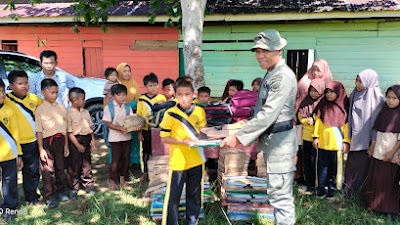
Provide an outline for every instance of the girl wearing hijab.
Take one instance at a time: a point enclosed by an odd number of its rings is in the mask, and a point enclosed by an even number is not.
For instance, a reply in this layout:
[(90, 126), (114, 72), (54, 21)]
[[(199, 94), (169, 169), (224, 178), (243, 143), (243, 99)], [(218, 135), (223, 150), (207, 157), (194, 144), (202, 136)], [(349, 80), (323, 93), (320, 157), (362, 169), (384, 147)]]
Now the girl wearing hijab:
[(347, 120), (348, 116), (349, 102), (346, 92), (342, 83), (337, 81), (332, 81), (327, 84), (325, 90), (325, 96), (320, 100), (313, 113), (315, 122), (313, 135), (313, 145), (316, 150), (317, 148), (317, 169), (318, 191), (317, 196), (321, 198), (333, 198), (336, 190), (341, 190), (343, 179), (342, 171), (343, 167), (343, 156), (342, 151), (347, 151), (350, 144), (350, 140), (348, 137), (348, 125)]
[[(325, 84), (333, 80), (332, 75), (327, 62), (323, 59), (319, 59), (314, 61), (312, 65), (299, 81), (298, 84), (298, 90), (296, 98), (295, 107), (293, 111), (298, 112), (300, 104), (308, 95), (308, 91), (311, 81), (315, 79), (324, 81)], [(299, 150), (297, 156), (299, 161), (296, 165), (297, 170), (295, 172), (295, 180), (302, 182), (303, 178), (302, 173), (302, 152), (299, 147)], [(298, 141), (300, 147), (302, 143), (302, 138), (301, 140), (302, 135), (301, 133), (302, 129), (300, 123), (297, 119), (297, 117), (295, 117), (293, 122), (297, 125), (296, 129), (298, 133)]]
[(400, 141), (400, 85), (393, 85), (386, 91), (386, 101), (377, 117), (373, 128), (376, 133), (376, 140), (373, 141), (368, 151), (368, 155), (371, 157), (366, 184), (366, 193), (367, 207), (371, 210), (383, 213), (395, 214), (399, 214), (399, 208), (400, 190), (399, 186), (400, 172), (400, 167), (394, 162), (399, 153)]
[(312, 194), (315, 190), (315, 165), (316, 151), (312, 145), (313, 139), (312, 134), (314, 130), (314, 122), (312, 116), (313, 111), (323, 96), (325, 88), (325, 82), (320, 79), (316, 79), (311, 82), (308, 92), (308, 96), (301, 102), (299, 109), (298, 116), (299, 121), (302, 125), (303, 132), (302, 133), (303, 142), (302, 153), (302, 162), (304, 178), (306, 185), (306, 194)]
[(369, 159), (367, 151), (374, 137), (373, 136), (377, 132), (372, 132), (372, 128), (384, 102), (384, 100), (378, 81), (378, 74), (373, 70), (367, 69), (362, 71), (357, 75), (355, 85), (356, 85), (350, 96), (350, 107), (348, 120), (349, 122), (349, 137), (351, 141), (350, 147), (346, 163), (345, 178), (343, 190), (345, 195), (349, 197), (360, 192), (362, 194), (361, 198), (364, 199), (362, 191), (362, 186), (365, 185), (365, 181), (368, 171)]
[[(127, 94), (126, 101), (131, 107), (134, 113), (135, 111), (136, 113), (137, 106), (137, 102), (141, 95), (139, 87), (132, 75), (131, 67), (126, 63), (120, 63), (117, 67), (116, 69), (118, 73), (118, 78), (119, 82), (125, 86), (126, 86), (127, 90)], [(132, 137), (131, 144), (131, 148), (130, 163), (137, 164), (141, 163), (140, 162), (140, 143), (138, 137), (138, 132), (134, 131), (135, 132), (131, 132)]]

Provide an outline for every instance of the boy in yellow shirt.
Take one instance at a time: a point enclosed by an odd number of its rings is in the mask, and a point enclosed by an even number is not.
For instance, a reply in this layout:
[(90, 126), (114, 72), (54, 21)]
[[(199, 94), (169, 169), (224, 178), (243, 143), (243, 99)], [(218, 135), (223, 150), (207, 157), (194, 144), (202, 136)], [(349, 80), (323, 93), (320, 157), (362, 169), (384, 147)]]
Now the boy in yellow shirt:
[(23, 164), (21, 156), (22, 156), (22, 152), (19, 141), (19, 135), (17, 117), (10, 107), (3, 104), (6, 96), (5, 91), (5, 83), (0, 79), (0, 163), (2, 182), (2, 187), (3, 201), (1, 205), (2, 218), (7, 222), (9, 222), (15, 218), (15, 214), (11, 213), (7, 213), (11, 210), (15, 210), (18, 204), (17, 170), (22, 168)]
[[(153, 116), (152, 107), (153, 105), (167, 101), (165, 96), (157, 93), (157, 90), (159, 86), (157, 77), (154, 73), (150, 73), (144, 77), (143, 82), (147, 90), (147, 93), (143, 94), (139, 99), (137, 107), (137, 114), (145, 118), (147, 117), (148, 121), (152, 123), (152, 114)], [(138, 135), (139, 141), (142, 141), (143, 145), (142, 159), (142, 163), (144, 166), (144, 172), (140, 180), (144, 180), (147, 175), (148, 169), (147, 162), (150, 157), (152, 153), (151, 140), (151, 130), (149, 124), (145, 124), (145, 126), (142, 130)]]
[(175, 107), (169, 109), (165, 112), (164, 117), (160, 125), (162, 130), (160, 134), (162, 142), (169, 144), (169, 178), (163, 207), (162, 224), (178, 224), (179, 204), (184, 183), (186, 182), (186, 224), (193, 225), (197, 223), (202, 203), (202, 177), (204, 169), (205, 156), (203, 148), (191, 148), (189, 147), (198, 137), (201, 128), (206, 125), (206, 120), (205, 111), (200, 107), (192, 104), (194, 93), (194, 89), (191, 83), (183, 80), (177, 82), (175, 87), (176, 97), (179, 102)]
[(23, 185), (25, 200), (28, 204), (37, 204), (39, 201), (39, 196), (37, 193), (37, 188), (40, 180), (39, 167), (39, 152), (36, 137), (36, 131), (34, 115), (37, 107), (44, 101), (40, 97), (34, 94), (28, 93), (29, 87), (27, 72), (13, 70), (8, 74), (9, 86), (12, 92), (7, 94), (4, 104), (9, 106), (13, 111), (17, 118), (19, 126), (19, 137), (22, 150), (23, 153), (22, 158), (24, 165), (25, 165), (22, 170), (23, 180)]

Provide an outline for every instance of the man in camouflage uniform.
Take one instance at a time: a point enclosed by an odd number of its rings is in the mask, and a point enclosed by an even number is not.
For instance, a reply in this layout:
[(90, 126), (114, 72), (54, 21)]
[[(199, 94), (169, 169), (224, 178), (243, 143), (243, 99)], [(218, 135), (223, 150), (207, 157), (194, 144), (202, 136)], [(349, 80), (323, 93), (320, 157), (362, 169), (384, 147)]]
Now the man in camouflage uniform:
[(275, 224), (282, 225), (288, 225), (295, 224), (295, 209), (293, 195), (293, 183), (295, 167), (294, 158), (297, 152), (296, 130), (293, 127), (294, 107), (297, 89), (297, 81), (293, 72), (286, 64), (282, 58), (283, 48), (287, 44), (286, 40), (281, 37), (278, 31), (270, 29), (261, 32), (256, 35), (254, 39), (255, 44), (251, 50), (256, 52), (256, 57), (261, 68), (268, 71), (261, 82), (255, 112), (255, 116), (239, 131), (234, 135), (229, 136), (221, 143), (221, 147), (227, 146), (234, 147), (240, 143), (244, 145), (248, 145), (259, 137), (258, 148), (259, 151), (263, 151), (267, 169), (267, 191), (270, 203), (274, 208)]

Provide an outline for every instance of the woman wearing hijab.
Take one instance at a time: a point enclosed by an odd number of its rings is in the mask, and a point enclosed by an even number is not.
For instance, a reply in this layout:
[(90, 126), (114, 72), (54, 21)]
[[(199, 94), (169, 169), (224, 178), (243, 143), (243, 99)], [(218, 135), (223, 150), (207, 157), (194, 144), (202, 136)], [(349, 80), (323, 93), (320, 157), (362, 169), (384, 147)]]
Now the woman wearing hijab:
[(362, 185), (365, 185), (365, 181), (368, 171), (369, 159), (367, 151), (374, 137), (375, 132), (372, 132), (372, 128), (384, 102), (384, 100), (378, 81), (378, 74), (373, 70), (367, 69), (362, 71), (357, 75), (355, 85), (356, 85), (350, 96), (350, 107), (348, 120), (349, 122), (349, 137), (351, 141), (350, 147), (346, 163), (345, 178), (343, 190), (345, 195), (349, 197), (355, 194), (362, 193), (361, 197), (363, 201)]
[[(298, 83), (298, 88), (294, 111), (298, 112), (300, 104), (308, 95), (308, 91), (312, 80), (317, 79), (322, 80), (326, 84), (333, 80), (332, 75), (327, 62), (323, 59), (319, 59), (314, 61), (311, 67), (303, 76)], [(302, 163), (303, 160), (302, 151), (299, 150), (297, 156), (299, 161), (296, 165), (295, 179), (300, 182), (303, 180), (302, 173), (303, 175), (302, 168), (303, 168)], [(300, 147), (302, 142), (301, 136), (302, 137), (301, 133), (302, 129), (300, 124), (296, 116), (293, 121), (297, 125), (296, 129), (298, 133), (298, 141)]]
[(321, 198), (333, 198), (336, 190), (341, 190), (343, 179), (343, 156), (342, 152), (348, 150), (350, 144), (350, 140), (348, 137), (348, 125), (347, 121), (348, 117), (349, 101), (342, 83), (337, 81), (333, 81), (326, 84), (325, 95), (317, 105), (313, 113), (315, 122), (313, 135), (313, 145), (316, 150), (317, 148), (317, 169), (318, 191), (317, 196)]
[(386, 91), (386, 101), (377, 117), (373, 128), (376, 132), (376, 140), (372, 142), (367, 154), (371, 157), (368, 172), (366, 186), (366, 201), (369, 209), (377, 212), (393, 214), (397, 216), (399, 212), (400, 186), (399, 188), (400, 171), (400, 167), (395, 163), (399, 153), (400, 143), (400, 85), (393, 85)]
[(315, 190), (316, 177), (315, 174), (315, 167), (316, 151), (312, 145), (313, 139), (312, 134), (314, 130), (314, 122), (312, 116), (314, 110), (317, 105), (324, 96), (325, 83), (322, 79), (316, 79), (311, 82), (308, 93), (308, 95), (300, 104), (299, 111), (297, 115), (300, 123), (302, 124), (302, 137), (303, 141), (302, 154), (302, 165), (304, 178), (307, 188), (307, 194), (311, 195)]
[[(121, 63), (117, 66), (118, 78), (119, 82), (125, 86), (126, 86), (127, 90), (127, 94), (126, 101), (131, 107), (134, 112), (136, 112), (137, 106), (137, 102), (141, 95), (139, 87), (132, 75), (131, 67), (126, 63)], [(137, 164), (141, 163), (140, 162), (140, 143), (138, 139), (138, 132), (134, 131), (135, 132), (131, 132), (132, 137), (131, 144), (131, 148), (130, 163)]]

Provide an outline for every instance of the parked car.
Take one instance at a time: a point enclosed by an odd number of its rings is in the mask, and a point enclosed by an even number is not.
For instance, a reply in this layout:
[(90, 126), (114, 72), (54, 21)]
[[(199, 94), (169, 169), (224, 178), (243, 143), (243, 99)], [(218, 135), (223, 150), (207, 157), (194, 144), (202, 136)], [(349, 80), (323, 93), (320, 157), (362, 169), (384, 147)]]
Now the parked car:
[[(95, 137), (102, 137), (102, 125), (101, 121), (103, 113), (103, 92), (104, 84), (108, 81), (104, 79), (94, 78), (90, 78), (82, 77), (64, 72), (69, 76), (70, 80), (74, 83), (74, 86), (82, 88), (86, 93), (86, 100), (85, 107), (89, 112), (94, 125), (94, 131)], [(7, 78), (8, 73), (13, 70), (23, 70), (30, 76), (40, 71), (41, 71), (40, 60), (34, 57), (19, 52), (0, 50), (0, 77), (6, 85), (6, 92), (10, 92), (9, 85)]]

